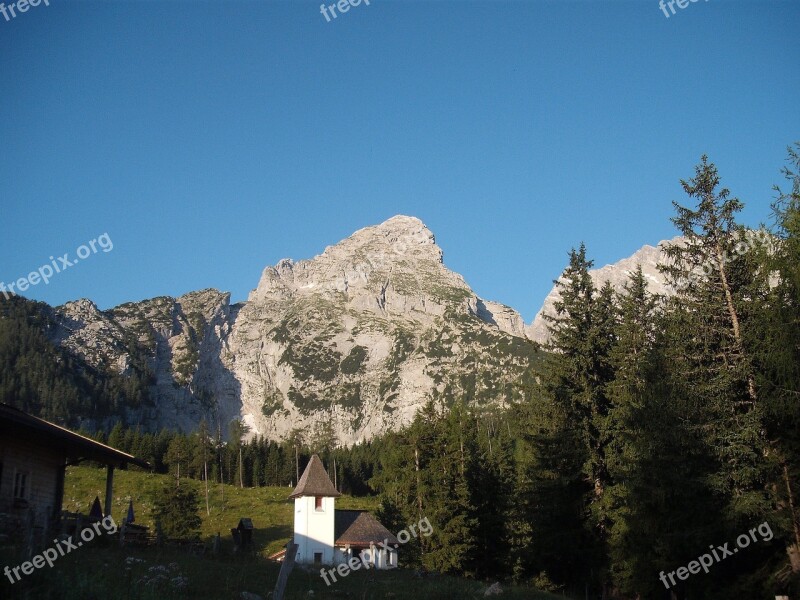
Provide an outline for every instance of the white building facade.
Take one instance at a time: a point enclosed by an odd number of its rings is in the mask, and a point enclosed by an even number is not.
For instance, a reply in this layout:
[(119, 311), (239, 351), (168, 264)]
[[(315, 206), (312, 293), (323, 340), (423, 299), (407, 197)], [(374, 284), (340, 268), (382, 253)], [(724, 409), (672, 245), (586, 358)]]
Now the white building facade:
[(342, 495), (335, 489), (319, 457), (314, 453), (290, 498), (294, 500), (294, 541), (298, 546), (295, 561), (301, 564), (316, 565), (336, 565), (346, 563), (354, 556), (374, 568), (385, 569), (397, 567), (399, 540), (366, 511), (348, 510), (335, 510), (335, 499)]

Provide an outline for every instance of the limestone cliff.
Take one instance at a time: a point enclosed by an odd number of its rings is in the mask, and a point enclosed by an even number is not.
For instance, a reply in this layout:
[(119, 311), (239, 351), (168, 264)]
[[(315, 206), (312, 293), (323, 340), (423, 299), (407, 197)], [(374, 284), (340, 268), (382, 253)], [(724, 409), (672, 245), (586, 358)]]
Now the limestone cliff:
[(502, 404), (519, 394), (516, 383), (536, 352), (524, 335), (524, 324), (519, 314), (509, 307), (477, 298), (461, 276), (446, 268), (432, 232), (417, 218), (397, 216), (379, 225), (362, 229), (312, 259), (295, 262), (287, 258), (266, 269), (245, 303), (230, 306), (229, 295), (211, 289), (175, 298), (161, 297), (102, 311), (85, 299), (57, 308), (60, 327), (53, 339), (94, 366), (126, 372), (132, 347), (146, 352), (154, 381), (150, 391), (155, 405), (137, 419), (190, 431), (203, 417), (224, 427), (232, 418), (243, 418), (253, 433), (281, 439), (297, 428), (311, 433), (321, 423), (330, 421), (340, 442), (355, 442), (407, 423), (426, 400), (465, 398), (468, 402)]

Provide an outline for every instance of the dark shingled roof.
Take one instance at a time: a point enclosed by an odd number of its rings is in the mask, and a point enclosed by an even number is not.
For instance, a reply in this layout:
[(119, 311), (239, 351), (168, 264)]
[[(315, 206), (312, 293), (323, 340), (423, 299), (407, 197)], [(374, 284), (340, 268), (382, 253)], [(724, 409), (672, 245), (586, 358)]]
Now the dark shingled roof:
[(305, 469), (302, 476), (293, 492), (288, 498), (292, 499), (304, 496), (315, 496), (338, 497), (342, 495), (335, 488), (326, 471), (321, 460), (317, 454), (313, 454)]
[(348, 510), (335, 510), (335, 545), (341, 545), (362, 546), (367, 547), (372, 543), (377, 544), (383, 542), (392, 545), (399, 545), (399, 540), (374, 517), (368, 511)]
[(42, 447), (48, 447), (64, 455), (69, 464), (76, 464), (83, 460), (91, 460), (107, 465), (121, 467), (131, 464), (150, 469), (151, 467), (147, 462), (121, 451), (24, 412), (4, 403), (0, 403), (0, 438), (13, 435), (30, 440), (35, 444)]

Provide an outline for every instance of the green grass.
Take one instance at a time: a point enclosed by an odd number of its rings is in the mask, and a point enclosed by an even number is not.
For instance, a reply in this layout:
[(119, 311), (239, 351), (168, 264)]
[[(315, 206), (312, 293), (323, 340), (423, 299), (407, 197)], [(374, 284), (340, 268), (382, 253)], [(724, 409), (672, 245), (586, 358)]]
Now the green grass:
[[(186, 599), (239, 600), (243, 591), (254, 593), (266, 599), (274, 587), (280, 568), (279, 564), (266, 560), (265, 554), (280, 548), (289, 537), (293, 506), (285, 499), (291, 491), (287, 488), (242, 489), (225, 485), (223, 503), (221, 486), (216, 485), (211, 497), (211, 516), (206, 515), (204, 504), (201, 511), (203, 536), (207, 541), (219, 530), (226, 542), (219, 555), (195, 555), (175, 547), (120, 548), (115, 537), (103, 536), (57, 559), (53, 567), (44, 566), (13, 585), (4, 577), (0, 577), (0, 598), (18, 598), (22, 600), (182, 600)], [(285, 600), (329, 600), (345, 598), (356, 600), (390, 599), (395, 600), (481, 599), (489, 583), (429, 574), (423, 577), (413, 570), (402, 568), (385, 572), (358, 570), (326, 587), (317, 570), (295, 567), (289, 578)], [(166, 481), (166, 476), (134, 471), (116, 472), (112, 514), (117, 522), (126, 511), (129, 498), (133, 498), (138, 522), (152, 526), (152, 495)], [(64, 509), (87, 511), (90, 502), (105, 488), (105, 470), (82, 466), (68, 469)], [(254, 553), (233, 553), (229, 530), (242, 516), (252, 517), (256, 529)], [(563, 598), (524, 587), (504, 587), (501, 597), (516, 600), (554, 600)], [(336, 501), (341, 508), (375, 508), (376, 499), (343, 497)], [(0, 548), (0, 567), (20, 565), (25, 559), (14, 549)], [(200, 481), (182, 480), (181, 485), (189, 485), (202, 490)]]
[[(96, 540), (56, 560), (52, 568), (45, 566), (11, 586), (5, 577), (0, 582), (0, 598), (16, 598), (23, 600), (185, 600), (191, 599), (230, 600), (240, 599), (243, 591), (259, 594), (265, 600), (274, 587), (281, 566), (258, 556), (223, 553), (218, 556), (193, 556), (181, 550), (161, 548), (135, 549), (121, 548), (107, 540)], [(399, 569), (387, 572), (357, 571), (326, 586), (318, 572), (295, 567), (288, 580), (285, 600), (329, 600), (345, 598), (356, 600), (390, 599), (397, 600), (442, 600), (482, 598), (488, 584), (453, 577), (435, 576), (418, 577), (413, 570)], [(515, 600), (554, 600), (562, 598), (527, 588), (507, 588), (500, 597)], [(0, 553), (0, 565), (19, 565), (21, 558)], [(185, 579), (185, 587), (179, 587), (172, 581), (179, 577)], [(156, 579), (158, 569), (164, 573), (165, 579)]]
[[(181, 484), (194, 488), (201, 498), (201, 539), (210, 542), (219, 531), (225, 549), (232, 550), (233, 545), (230, 529), (237, 526), (239, 519), (243, 517), (251, 517), (255, 529), (253, 538), (256, 551), (265, 556), (280, 550), (291, 536), (293, 520), (293, 502), (286, 500), (293, 489), (286, 487), (239, 488), (231, 485), (209, 484), (209, 501), (210, 515), (206, 514), (204, 484), (199, 481), (181, 478)], [(132, 498), (137, 523), (154, 528), (153, 501), (156, 493), (165, 483), (168, 476), (131, 470), (127, 471), (115, 471), (112, 515), (118, 523), (127, 512), (128, 503)], [(106, 470), (83, 466), (68, 468), (65, 484), (64, 510), (88, 514), (91, 503), (97, 495), (104, 504)], [(336, 501), (337, 508), (375, 510), (378, 504), (377, 497), (356, 498), (344, 495)]]

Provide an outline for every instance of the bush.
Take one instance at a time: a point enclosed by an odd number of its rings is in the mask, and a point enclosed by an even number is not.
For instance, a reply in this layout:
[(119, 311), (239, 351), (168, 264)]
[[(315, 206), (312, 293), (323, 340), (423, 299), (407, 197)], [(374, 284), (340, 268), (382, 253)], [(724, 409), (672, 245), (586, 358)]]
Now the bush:
[(198, 538), (201, 522), (199, 514), (200, 503), (198, 493), (186, 485), (182, 487), (176, 486), (171, 482), (161, 489), (154, 500), (154, 514), (156, 522), (160, 524), (162, 533), (168, 538)]
[(355, 345), (346, 358), (341, 362), (341, 369), (342, 373), (350, 375), (358, 373), (363, 371), (364, 363), (367, 356), (367, 349), (359, 345)]

